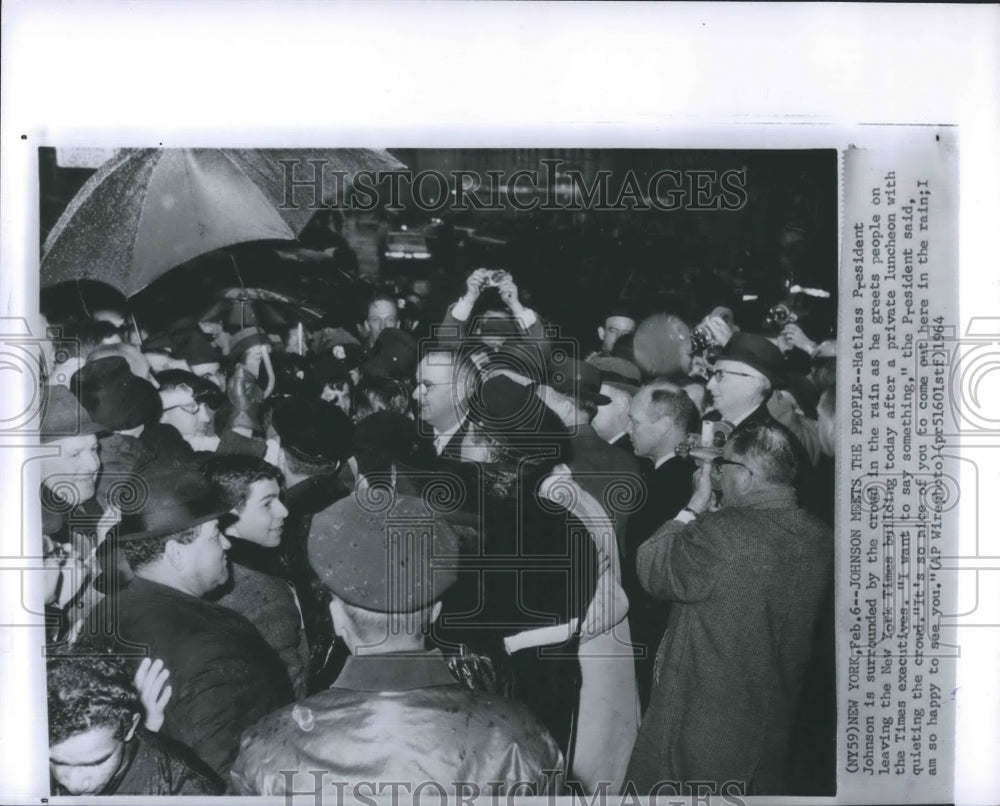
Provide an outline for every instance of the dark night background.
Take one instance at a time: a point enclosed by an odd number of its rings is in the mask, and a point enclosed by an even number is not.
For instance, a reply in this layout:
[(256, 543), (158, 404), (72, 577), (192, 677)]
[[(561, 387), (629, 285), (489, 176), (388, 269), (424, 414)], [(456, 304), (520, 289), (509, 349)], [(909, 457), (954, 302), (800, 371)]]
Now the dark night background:
[[(732, 151), (585, 149), (389, 149), (412, 171), (477, 171), (486, 181), (486, 171), (536, 170), (544, 177), (543, 159), (560, 159), (564, 169), (578, 169), (589, 186), (598, 170), (610, 170), (612, 197), (630, 168), (644, 185), (645, 178), (659, 170), (745, 170), (747, 203), (738, 211), (694, 210), (472, 210), (431, 213), (419, 211), (404, 195), (405, 213), (345, 211), (343, 234), (357, 254), (361, 277), (368, 285), (383, 282), (378, 257), (386, 231), (402, 226), (426, 231), (433, 258), (425, 269), (442, 301), (451, 301), (461, 293), (466, 272), (481, 265), (508, 268), (522, 288), (522, 295), (546, 318), (563, 326), (565, 334), (590, 341), (603, 313), (621, 296), (632, 300), (642, 313), (666, 309), (695, 323), (717, 305), (732, 306), (742, 327), (759, 330), (768, 306), (788, 299), (788, 288), (794, 284), (831, 291), (830, 300), (799, 299), (803, 328), (816, 340), (831, 334), (835, 325), (837, 260), (837, 160), (836, 150)], [(131, 300), (139, 315), (154, 316), (165, 311), (190, 312), (193, 299), (207, 307), (216, 286), (233, 285), (231, 272), (199, 260), (199, 265), (173, 271)], [(54, 148), (40, 148), (41, 241), (94, 169), (59, 167)], [(259, 285), (288, 268), (251, 244), (231, 250)], [(349, 317), (365, 293), (342, 283), (328, 297)], [(284, 277), (277, 291), (295, 291), (295, 283)]]

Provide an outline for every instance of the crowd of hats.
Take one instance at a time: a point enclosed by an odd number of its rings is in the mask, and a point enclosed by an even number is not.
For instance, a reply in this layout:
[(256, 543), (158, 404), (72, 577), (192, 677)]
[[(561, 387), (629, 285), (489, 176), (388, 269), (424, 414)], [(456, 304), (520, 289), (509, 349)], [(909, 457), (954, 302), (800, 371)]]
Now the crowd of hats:
[[(381, 410), (354, 423), (335, 403), (322, 400), (316, 393), (327, 385), (350, 384), (352, 373), (412, 385), (420, 356), (420, 342), (411, 334), (398, 328), (385, 329), (367, 352), (344, 328), (327, 328), (314, 335), (311, 355), (275, 354), (276, 392), (270, 407), (270, 424), (287, 456), (314, 467), (335, 468), (353, 455), (359, 472), (365, 474), (414, 463), (423, 446), (415, 422), (402, 414)], [(554, 393), (582, 406), (601, 406), (611, 401), (602, 391), (603, 383), (634, 391), (643, 379), (677, 368), (686, 325), (665, 313), (643, 320), (634, 334), (620, 338), (612, 354), (597, 353), (584, 362), (572, 349), (527, 339), (510, 319), (487, 319), (481, 334), (506, 338), (499, 350), (484, 342), (471, 344), (481, 376), (468, 401), (470, 422), (484, 436), (532, 438), (566, 434), (560, 419), (544, 401)], [(453, 567), (433, 563), (455, 553), (455, 533), (447, 521), (429, 512), (421, 501), (399, 493), (383, 508), (367, 506), (353, 495), (315, 517), (309, 545), (309, 559), (325, 584), (349, 603), (375, 610), (411, 610), (429, 605), (453, 580)], [(40, 433), (46, 444), (72, 435), (123, 433), (160, 419), (162, 399), (154, 384), (138, 376), (125, 355), (110, 355), (86, 362), (70, 380), (70, 390), (57, 386), (46, 387)], [(117, 527), (119, 540), (140, 540), (172, 534), (219, 517), (224, 513), (198, 467), (152, 467)], [(816, 396), (808, 381), (786, 373), (784, 356), (768, 338), (737, 331), (716, 358), (741, 363), (761, 374), (775, 388), (791, 388), (804, 409), (815, 412)], [(171, 354), (193, 367), (227, 363), (193, 321), (179, 321), (159, 337)], [(215, 410), (225, 403), (226, 394), (210, 381), (184, 369), (167, 369), (154, 376), (162, 390), (184, 388), (199, 403)], [(230, 337), (228, 363), (236, 362), (251, 349), (271, 342), (258, 328), (245, 328)], [(630, 316), (624, 308), (610, 315)]]

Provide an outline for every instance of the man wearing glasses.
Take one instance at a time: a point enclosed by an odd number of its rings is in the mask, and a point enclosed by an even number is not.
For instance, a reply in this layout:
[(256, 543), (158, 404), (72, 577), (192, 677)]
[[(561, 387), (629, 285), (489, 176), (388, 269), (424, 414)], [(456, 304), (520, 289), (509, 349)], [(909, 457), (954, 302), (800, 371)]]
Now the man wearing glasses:
[(721, 419), (737, 427), (756, 422), (775, 423), (767, 408), (767, 402), (773, 390), (781, 386), (784, 373), (784, 360), (778, 348), (763, 336), (738, 331), (731, 337), (718, 357), (706, 387), (712, 398), (712, 406)]
[(416, 375), (417, 385), (413, 393), (422, 434), (433, 434), (433, 444), (436, 455), (460, 460), (462, 442), (466, 433), (469, 408), (468, 400), (474, 384), (474, 368), (467, 356), (463, 355), (458, 345), (441, 345), (427, 346), (418, 365)]
[[(793, 484), (798, 462), (790, 434), (782, 427), (765, 423), (748, 423), (734, 430), (721, 456), (700, 466), (689, 505), (638, 548), (638, 581), (650, 595), (672, 603), (666, 633), (657, 653), (651, 698), (630, 761), (628, 776), (639, 792), (686, 794), (699, 782), (714, 782), (717, 793), (726, 782), (734, 794), (784, 794), (784, 770), (797, 703), (811, 651), (816, 618), (832, 580), (833, 542), (829, 528), (797, 506)], [(718, 508), (712, 507), (713, 489), (720, 495)], [(667, 790), (656, 784), (674, 782)]]

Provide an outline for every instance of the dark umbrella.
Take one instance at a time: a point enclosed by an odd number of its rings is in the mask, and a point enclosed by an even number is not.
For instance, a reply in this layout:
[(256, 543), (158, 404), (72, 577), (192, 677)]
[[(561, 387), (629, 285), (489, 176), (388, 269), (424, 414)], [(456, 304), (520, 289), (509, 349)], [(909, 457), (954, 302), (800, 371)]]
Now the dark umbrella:
[[(167, 271), (196, 257), (228, 245), (256, 240), (293, 240), (314, 212), (314, 185), (291, 186), (289, 177), (299, 182), (321, 175), (323, 201), (330, 200), (339, 189), (333, 172), (345, 171), (349, 177), (360, 170), (384, 170), (402, 167), (388, 152), (368, 149), (245, 149), (126, 149), (104, 164), (83, 186), (48, 235), (44, 245), (41, 273), (43, 287), (74, 278), (100, 280), (131, 296)], [(285, 207), (288, 190), (292, 190), (292, 203)]]
[(299, 323), (317, 323), (325, 316), (322, 312), (290, 297), (264, 289), (252, 288), (231, 288), (223, 291), (219, 300), (201, 317), (201, 321), (217, 322), (229, 327), (241, 329), (255, 325), (269, 331), (278, 331), (285, 328), (289, 328)]

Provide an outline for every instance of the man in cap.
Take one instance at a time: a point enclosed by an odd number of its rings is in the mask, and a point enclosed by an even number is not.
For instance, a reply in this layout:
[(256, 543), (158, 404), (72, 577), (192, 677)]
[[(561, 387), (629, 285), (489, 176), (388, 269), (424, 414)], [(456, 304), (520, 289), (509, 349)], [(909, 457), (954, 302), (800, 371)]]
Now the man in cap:
[(169, 672), (173, 694), (166, 707), (161, 733), (188, 746), (225, 781), (237, 751), (240, 733), (261, 717), (292, 700), (292, 691), (283, 662), (251, 623), (234, 611), (203, 599), (229, 579), (227, 552), (231, 542), (219, 532), (219, 519), (227, 510), (199, 471), (193, 468), (174, 468), (167, 472), (147, 474), (144, 496), (122, 516), (116, 536), (135, 577), (124, 590), (103, 602), (90, 625), (96, 634), (110, 627), (120, 653), (161, 659)]
[[(441, 597), (456, 580), (457, 542), (454, 532), (419, 499), (399, 497), (381, 508), (363, 505), (351, 495), (314, 518), (309, 549), (311, 563), (331, 593), (330, 609), (335, 629), (352, 654), (332, 688), (268, 716), (245, 733), (230, 778), (240, 794), (283, 794), (315, 785), (317, 792), (331, 784), (353, 788), (363, 782), (440, 782), (445, 788), (457, 782), (483, 787), (494, 781), (509, 786), (520, 780), (532, 794), (544, 794), (553, 784), (563, 759), (553, 740), (525, 708), (511, 701), (474, 691), (455, 681), (440, 650), (426, 651), (425, 635), (441, 612)], [(286, 772), (323, 769), (327, 780), (317, 781)]]
[(333, 636), (325, 594), (308, 562), (307, 543), (313, 516), (349, 494), (351, 490), (340, 471), (342, 463), (351, 455), (352, 423), (339, 407), (323, 400), (290, 398), (279, 403), (273, 412), (272, 425), (279, 438), (278, 468), (282, 471), (287, 490), (283, 499), (288, 511), (283, 527), (282, 546), (288, 576), (295, 588), (302, 614), (309, 655), (306, 684), (309, 694), (316, 690), (316, 680), (325, 679), (327, 686), (331, 680), (323, 676), (332, 659)]
[(620, 549), (624, 548), (628, 516), (628, 510), (618, 502), (631, 500), (640, 487), (639, 465), (635, 457), (608, 443), (598, 435), (591, 424), (600, 407), (611, 403), (611, 399), (601, 393), (601, 375), (599, 370), (590, 363), (571, 358), (560, 363), (550, 362), (544, 382), (538, 386), (539, 397), (557, 414), (569, 431), (571, 456), (567, 463), (577, 482), (600, 503), (614, 521)]
[[(736, 782), (744, 794), (784, 794), (783, 773), (798, 699), (821, 605), (832, 583), (833, 539), (830, 529), (798, 507), (793, 483), (797, 460), (789, 433), (779, 426), (757, 422), (734, 430), (720, 457), (702, 465), (689, 503), (639, 548), (638, 569), (641, 584), (652, 596), (672, 602), (666, 634), (658, 650), (652, 695), (635, 743), (627, 778), (639, 793), (648, 793), (663, 781), (679, 782), (683, 794), (708, 783), (715, 791), (726, 782)], [(710, 512), (713, 485), (721, 491), (721, 508)]]
[(629, 430), (636, 455), (646, 460), (643, 473), (644, 493), (641, 505), (630, 516), (623, 571), (623, 586), (630, 602), (630, 617), (635, 644), (643, 646), (646, 655), (636, 658), (639, 693), (643, 705), (647, 703), (652, 677), (653, 659), (666, 625), (667, 608), (662, 602), (651, 597), (640, 587), (636, 572), (637, 550), (662, 524), (676, 516), (690, 499), (695, 463), (690, 457), (676, 455), (677, 447), (700, 428), (700, 416), (693, 402), (682, 390), (664, 381), (643, 386), (633, 397), (629, 412)]
[(233, 517), (223, 531), (231, 545), (230, 558), (232, 569), (231, 577), (210, 595), (211, 601), (237, 612), (250, 622), (282, 659), (296, 695), (301, 696), (305, 691), (309, 654), (300, 610), (289, 576), (286, 560), (280, 549), (284, 523), (289, 511), (282, 501), (282, 472), (266, 461), (251, 456), (223, 455), (213, 457), (205, 462), (204, 469), (217, 497)]

